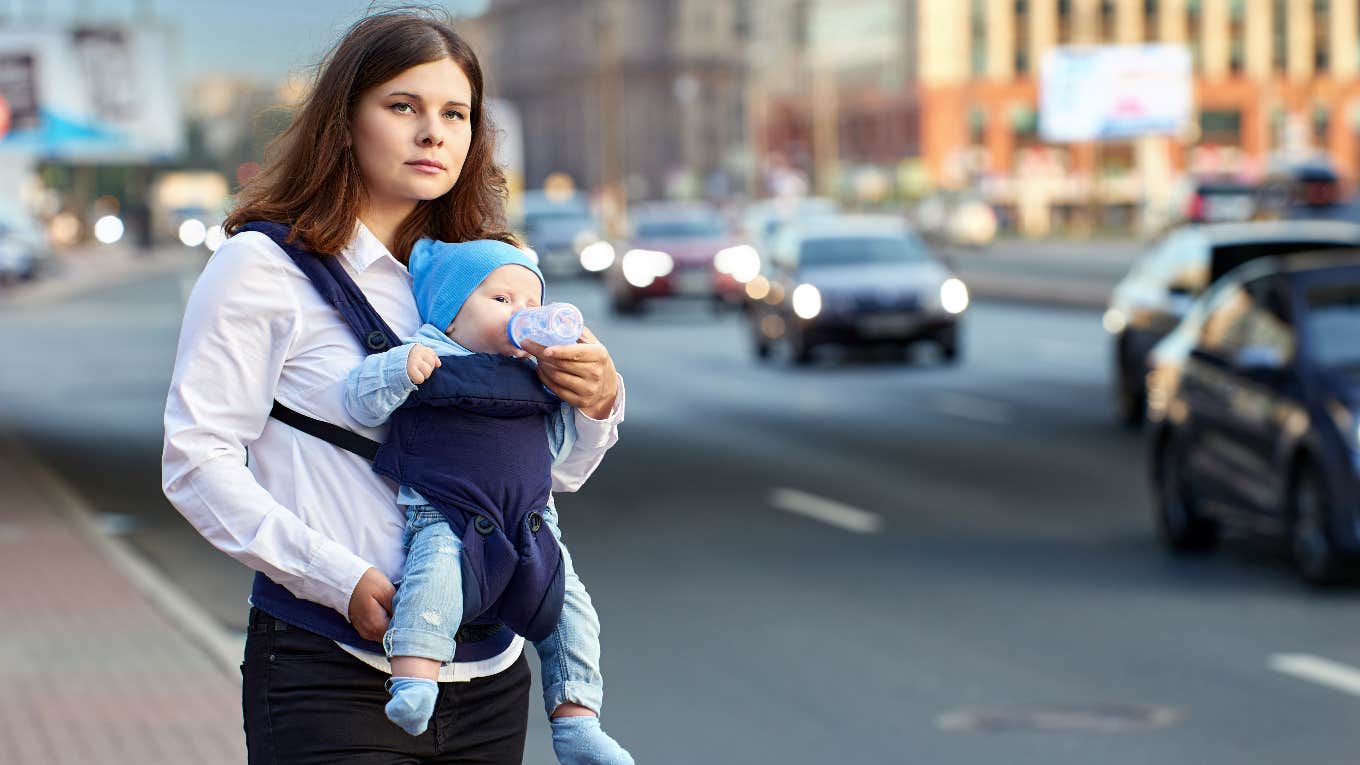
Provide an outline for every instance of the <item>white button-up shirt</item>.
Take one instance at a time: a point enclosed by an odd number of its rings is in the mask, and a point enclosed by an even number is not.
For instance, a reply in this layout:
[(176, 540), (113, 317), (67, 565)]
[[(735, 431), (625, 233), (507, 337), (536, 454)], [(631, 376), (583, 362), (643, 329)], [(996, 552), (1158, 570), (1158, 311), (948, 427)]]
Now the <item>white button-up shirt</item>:
[[(274, 399), (295, 411), (381, 441), (386, 427), (368, 428), (349, 416), (344, 405), (346, 377), (366, 356), (350, 328), (289, 257), (264, 234), (244, 231), (225, 242), (207, 263), (187, 302), (164, 419), (163, 488), (172, 505), (214, 546), (301, 597), (328, 606), (347, 617), (351, 592), (370, 565), (395, 582), (402, 575), (404, 514), (396, 503), (397, 485), (375, 473), (368, 461), (268, 417)], [(363, 224), (357, 224), (355, 237), (339, 256), (345, 269), (398, 337), (413, 336), (422, 325), (412, 294), (410, 273)], [(576, 413), (577, 442), (569, 456), (553, 468), (554, 491), (573, 491), (583, 483), (617, 439), (617, 425), (624, 419), (622, 383), (616, 404), (606, 421)], [(448, 667), (447, 679), (465, 679), (491, 674), (512, 663), (523, 647), (519, 638), (501, 656), (484, 662)]]

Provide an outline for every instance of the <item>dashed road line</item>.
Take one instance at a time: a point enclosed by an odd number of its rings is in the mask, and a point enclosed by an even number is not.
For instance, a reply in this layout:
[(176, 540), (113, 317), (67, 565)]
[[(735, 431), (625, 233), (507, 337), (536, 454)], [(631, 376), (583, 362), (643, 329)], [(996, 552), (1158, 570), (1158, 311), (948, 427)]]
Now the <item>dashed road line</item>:
[(990, 425), (1007, 425), (1012, 423), (1014, 419), (1011, 408), (1004, 404), (971, 395), (955, 393), (943, 393), (931, 398), (929, 407), (937, 412)]
[(1360, 696), (1360, 670), (1342, 663), (1307, 654), (1277, 654), (1270, 657), (1269, 666), (1273, 670), (1355, 696)]
[(770, 503), (776, 508), (822, 522), (851, 532), (865, 534), (879, 532), (883, 526), (883, 519), (876, 514), (826, 498), (789, 488), (776, 488), (770, 492)]

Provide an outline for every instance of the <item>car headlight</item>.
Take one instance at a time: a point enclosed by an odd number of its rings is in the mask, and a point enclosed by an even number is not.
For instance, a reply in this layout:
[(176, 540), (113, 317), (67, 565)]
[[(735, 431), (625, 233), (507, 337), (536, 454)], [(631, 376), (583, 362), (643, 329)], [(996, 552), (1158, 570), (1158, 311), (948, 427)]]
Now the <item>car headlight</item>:
[(940, 304), (945, 311), (951, 314), (960, 314), (969, 306), (969, 296), (965, 284), (958, 278), (950, 277), (943, 282), (939, 288)]
[(806, 320), (814, 318), (822, 311), (822, 297), (818, 288), (813, 285), (804, 283), (797, 286), (793, 291), (791, 296), (792, 306), (795, 314), (799, 317)]
[(589, 244), (581, 249), (579, 256), (582, 267), (586, 270), (592, 272), (598, 272), (606, 270), (612, 266), (616, 257), (615, 249), (609, 242), (601, 240)]
[(633, 249), (624, 254), (621, 265), (624, 277), (627, 282), (637, 288), (643, 288), (649, 286), (656, 278), (668, 275), (673, 270), (674, 264), (672, 257), (668, 254), (660, 251), (637, 249)]
[(1115, 308), (1110, 308), (1104, 314), (1102, 318), (1102, 327), (1110, 334), (1119, 334), (1127, 327), (1127, 318), (1123, 312)]
[(714, 264), (717, 271), (729, 275), (738, 282), (743, 283), (749, 282), (759, 274), (760, 268), (760, 260), (758, 252), (749, 245), (737, 245), (720, 250), (715, 257)]

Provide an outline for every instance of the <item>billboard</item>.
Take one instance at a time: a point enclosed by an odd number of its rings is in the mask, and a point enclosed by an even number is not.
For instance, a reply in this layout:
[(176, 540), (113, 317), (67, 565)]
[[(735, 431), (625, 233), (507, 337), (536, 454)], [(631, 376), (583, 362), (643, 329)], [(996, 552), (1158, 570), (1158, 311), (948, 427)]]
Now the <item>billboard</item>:
[(1039, 103), (1039, 133), (1046, 142), (1067, 142), (1124, 139), (1161, 134), (1180, 134), (1187, 126), (1192, 116), (1192, 61), (1189, 49), (1180, 45), (1150, 44), (1102, 46), (1062, 46), (1049, 49), (1041, 63)]
[(172, 58), (168, 31), (145, 24), (137, 27), (111, 26), (68, 28), (0, 28), (0, 153), (34, 156), (43, 159), (130, 162), (169, 159), (183, 151), (184, 133), (182, 113), (173, 73), (177, 71)]

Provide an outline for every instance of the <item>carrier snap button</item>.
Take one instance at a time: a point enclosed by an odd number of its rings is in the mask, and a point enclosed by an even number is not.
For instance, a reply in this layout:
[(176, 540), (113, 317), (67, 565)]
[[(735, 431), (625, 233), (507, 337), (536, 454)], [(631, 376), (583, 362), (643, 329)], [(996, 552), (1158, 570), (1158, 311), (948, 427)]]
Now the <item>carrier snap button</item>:
[(374, 330), (367, 335), (366, 342), (367, 346), (372, 350), (377, 351), (385, 350), (389, 344), (386, 335), (381, 330)]
[(478, 533), (484, 536), (492, 533), (495, 529), (494, 523), (489, 519), (484, 516), (477, 516), (474, 522), (474, 527)]
[(532, 533), (537, 533), (540, 529), (542, 525), (542, 517), (537, 512), (533, 512), (528, 515), (529, 528)]

